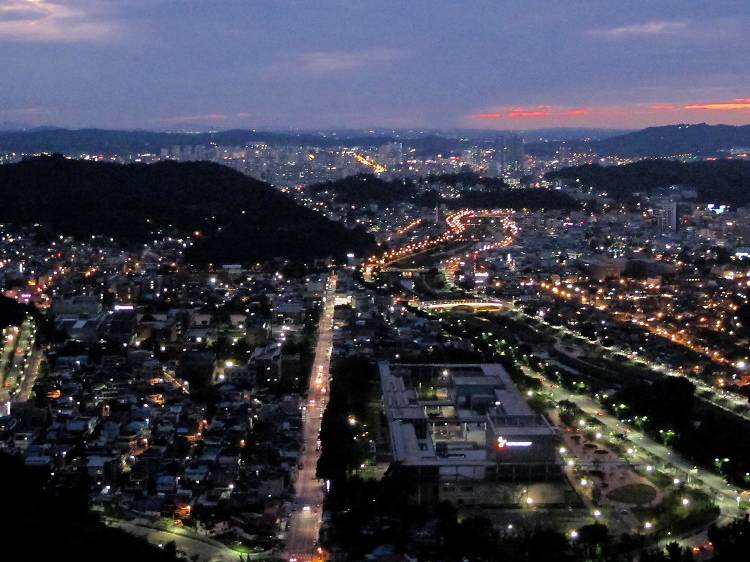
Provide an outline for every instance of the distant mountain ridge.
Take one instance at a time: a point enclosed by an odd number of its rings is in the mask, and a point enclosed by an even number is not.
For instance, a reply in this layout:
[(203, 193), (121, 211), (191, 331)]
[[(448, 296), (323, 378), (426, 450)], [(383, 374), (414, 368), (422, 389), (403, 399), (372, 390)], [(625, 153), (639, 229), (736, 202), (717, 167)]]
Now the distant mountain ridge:
[[(402, 142), (416, 149), (417, 155), (454, 154), (477, 144), (491, 146), (495, 137), (509, 133), (502, 131), (474, 131), (475, 135), (463, 135), (456, 131), (446, 133), (406, 131), (399, 133), (350, 131), (317, 133), (313, 132), (287, 132), (234, 129), (212, 132), (166, 132), (139, 130), (71, 129), (45, 127), (32, 129), (9, 131), (0, 129), (0, 152), (13, 152), (26, 154), (59, 152), (70, 155), (87, 154), (112, 154), (155, 153), (175, 146), (215, 144), (219, 145), (240, 146), (255, 142), (273, 145), (377, 147), (388, 142)], [(528, 153), (545, 157), (552, 156), (563, 142), (573, 150), (591, 150), (602, 156), (614, 155), (626, 157), (669, 157), (684, 154), (694, 154), (698, 156), (715, 156), (732, 147), (750, 146), (750, 126), (712, 125), (701, 123), (662, 126), (615, 134), (611, 131), (581, 128), (540, 129), (523, 132)], [(575, 138), (579, 134), (589, 138)]]
[[(685, 124), (651, 127), (608, 137), (589, 140), (574, 139), (564, 142), (572, 151), (592, 151), (601, 156), (640, 157), (671, 157), (690, 154), (702, 157), (724, 155), (726, 150), (735, 147), (750, 147), (750, 125), (738, 126), (722, 125)], [(540, 157), (552, 157), (563, 143), (562, 139), (543, 142), (531, 142), (526, 144), (527, 152)]]
[[(213, 132), (165, 132), (138, 130), (122, 130), (43, 128), (33, 130), (11, 131), (0, 131), (0, 152), (12, 152), (28, 154), (47, 153), (61, 153), (69, 155), (88, 154), (104, 154), (157, 153), (162, 149), (187, 145), (208, 145), (243, 146), (249, 143), (265, 143), (273, 145), (330, 146), (344, 145), (349, 146), (376, 147), (389, 142), (404, 140), (395, 135), (372, 135), (348, 136), (329, 134), (273, 132), (236, 129)], [(424, 134), (410, 139), (409, 143), (419, 151), (431, 153), (453, 151), (465, 144), (458, 139), (432, 134)]]
[(218, 164), (206, 162), (139, 164), (128, 165), (67, 159), (58, 156), (32, 158), (19, 163), (0, 166), (0, 221), (20, 225), (44, 224), (54, 235), (67, 234), (84, 238), (95, 234), (112, 237), (125, 244), (134, 245), (152, 240), (159, 234), (176, 233), (189, 238), (193, 244), (185, 250), (188, 258), (195, 263), (248, 263), (276, 257), (306, 260), (321, 257), (342, 257), (349, 251), (362, 253), (374, 247), (373, 239), (362, 231), (352, 230), (298, 204), (269, 185)]
[(683, 154), (694, 154), (700, 156), (711, 156), (733, 147), (750, 147), (750, 125), (739, 126), (723, 125), (709, 125), (701, 122), (700, 124), (686, 124), (652, 127), (637, 131), (592, 142), (591, 147), (600, 155), (641, 156), (667, 157)]

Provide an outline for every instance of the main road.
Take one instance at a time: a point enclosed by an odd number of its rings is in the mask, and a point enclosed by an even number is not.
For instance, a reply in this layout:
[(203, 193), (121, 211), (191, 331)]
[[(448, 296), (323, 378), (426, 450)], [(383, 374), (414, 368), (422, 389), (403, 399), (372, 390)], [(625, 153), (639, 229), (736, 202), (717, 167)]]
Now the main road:
[(303, 418), (303, 443), (301, 448), (296, 486), (295, 507), (287, 535), (285, 555), (288, 561), (307, 562), (320, 559), (316, 546), (321, 524), (321, 514), (324, 495), (322, 484), (316, 477), (316, 467), (320, 455), (318, 441), (322, 416), (326, 405), (330, 374), (330, 361), (333, 338), (333, 322), (337, 276), (333, 275), (328, 280), (320, 319), (318, 336), (309, 384), (306, 409)]
[(6, 330), (6, 336), (0, 355), (0, 381), (2, 385), (0, 402), (10, 399), (14, 402), (23, 402), (29, 399), (38, 371), (43, 352), (35, 341), (36, 327), (34, 320), (29, 316), (17, 327)]

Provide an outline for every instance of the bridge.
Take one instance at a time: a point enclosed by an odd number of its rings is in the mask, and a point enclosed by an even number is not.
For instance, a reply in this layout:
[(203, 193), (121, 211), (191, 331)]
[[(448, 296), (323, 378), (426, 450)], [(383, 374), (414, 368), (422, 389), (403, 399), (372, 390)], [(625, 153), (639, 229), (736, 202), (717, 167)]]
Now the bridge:
[(380, 269), (381, 272), (404, 273), (411, 274), (420, 273), (424, 273), (429, 272), (431, 268), (427, 267), (405, 267), (389, 266), (385, 266)]
[(437, 312), (465, 312), (470, 313), (491, 311), (493, 312), (502, 311), (510, 309), (512, 305), (506, 301), (498, 299), (470, 299), (448, 300), (422, 301), (416, 301), (412, 304), (426, 310)]

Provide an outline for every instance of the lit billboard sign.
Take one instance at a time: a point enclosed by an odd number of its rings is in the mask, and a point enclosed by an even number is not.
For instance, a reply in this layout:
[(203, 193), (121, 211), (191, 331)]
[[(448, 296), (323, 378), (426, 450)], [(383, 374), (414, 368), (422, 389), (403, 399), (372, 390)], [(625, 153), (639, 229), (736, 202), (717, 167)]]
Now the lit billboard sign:
[(509, 441), (501, 436), (497, 438), (497, 449), (514, 448), (523, 448), (530, 447), (533, 443), (530, 441)]

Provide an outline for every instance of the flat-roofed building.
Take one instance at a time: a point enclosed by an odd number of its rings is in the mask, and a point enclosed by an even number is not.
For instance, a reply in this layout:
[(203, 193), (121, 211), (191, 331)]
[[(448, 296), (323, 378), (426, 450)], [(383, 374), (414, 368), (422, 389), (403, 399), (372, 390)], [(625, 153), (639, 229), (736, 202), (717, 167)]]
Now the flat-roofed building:
[(382, 361), (379, 365), (384, 411), (389, 430), (392, 459), (401, 466), (415, 468), (421, 475), (431, 475), (441, 480), (459, 479), (480, 480), (541, 480), (553, 478), (560, 474), (556, 453), (556, 439), (554, 431), (545, 418), (532, 410), (501, 364), (394, 364)]

